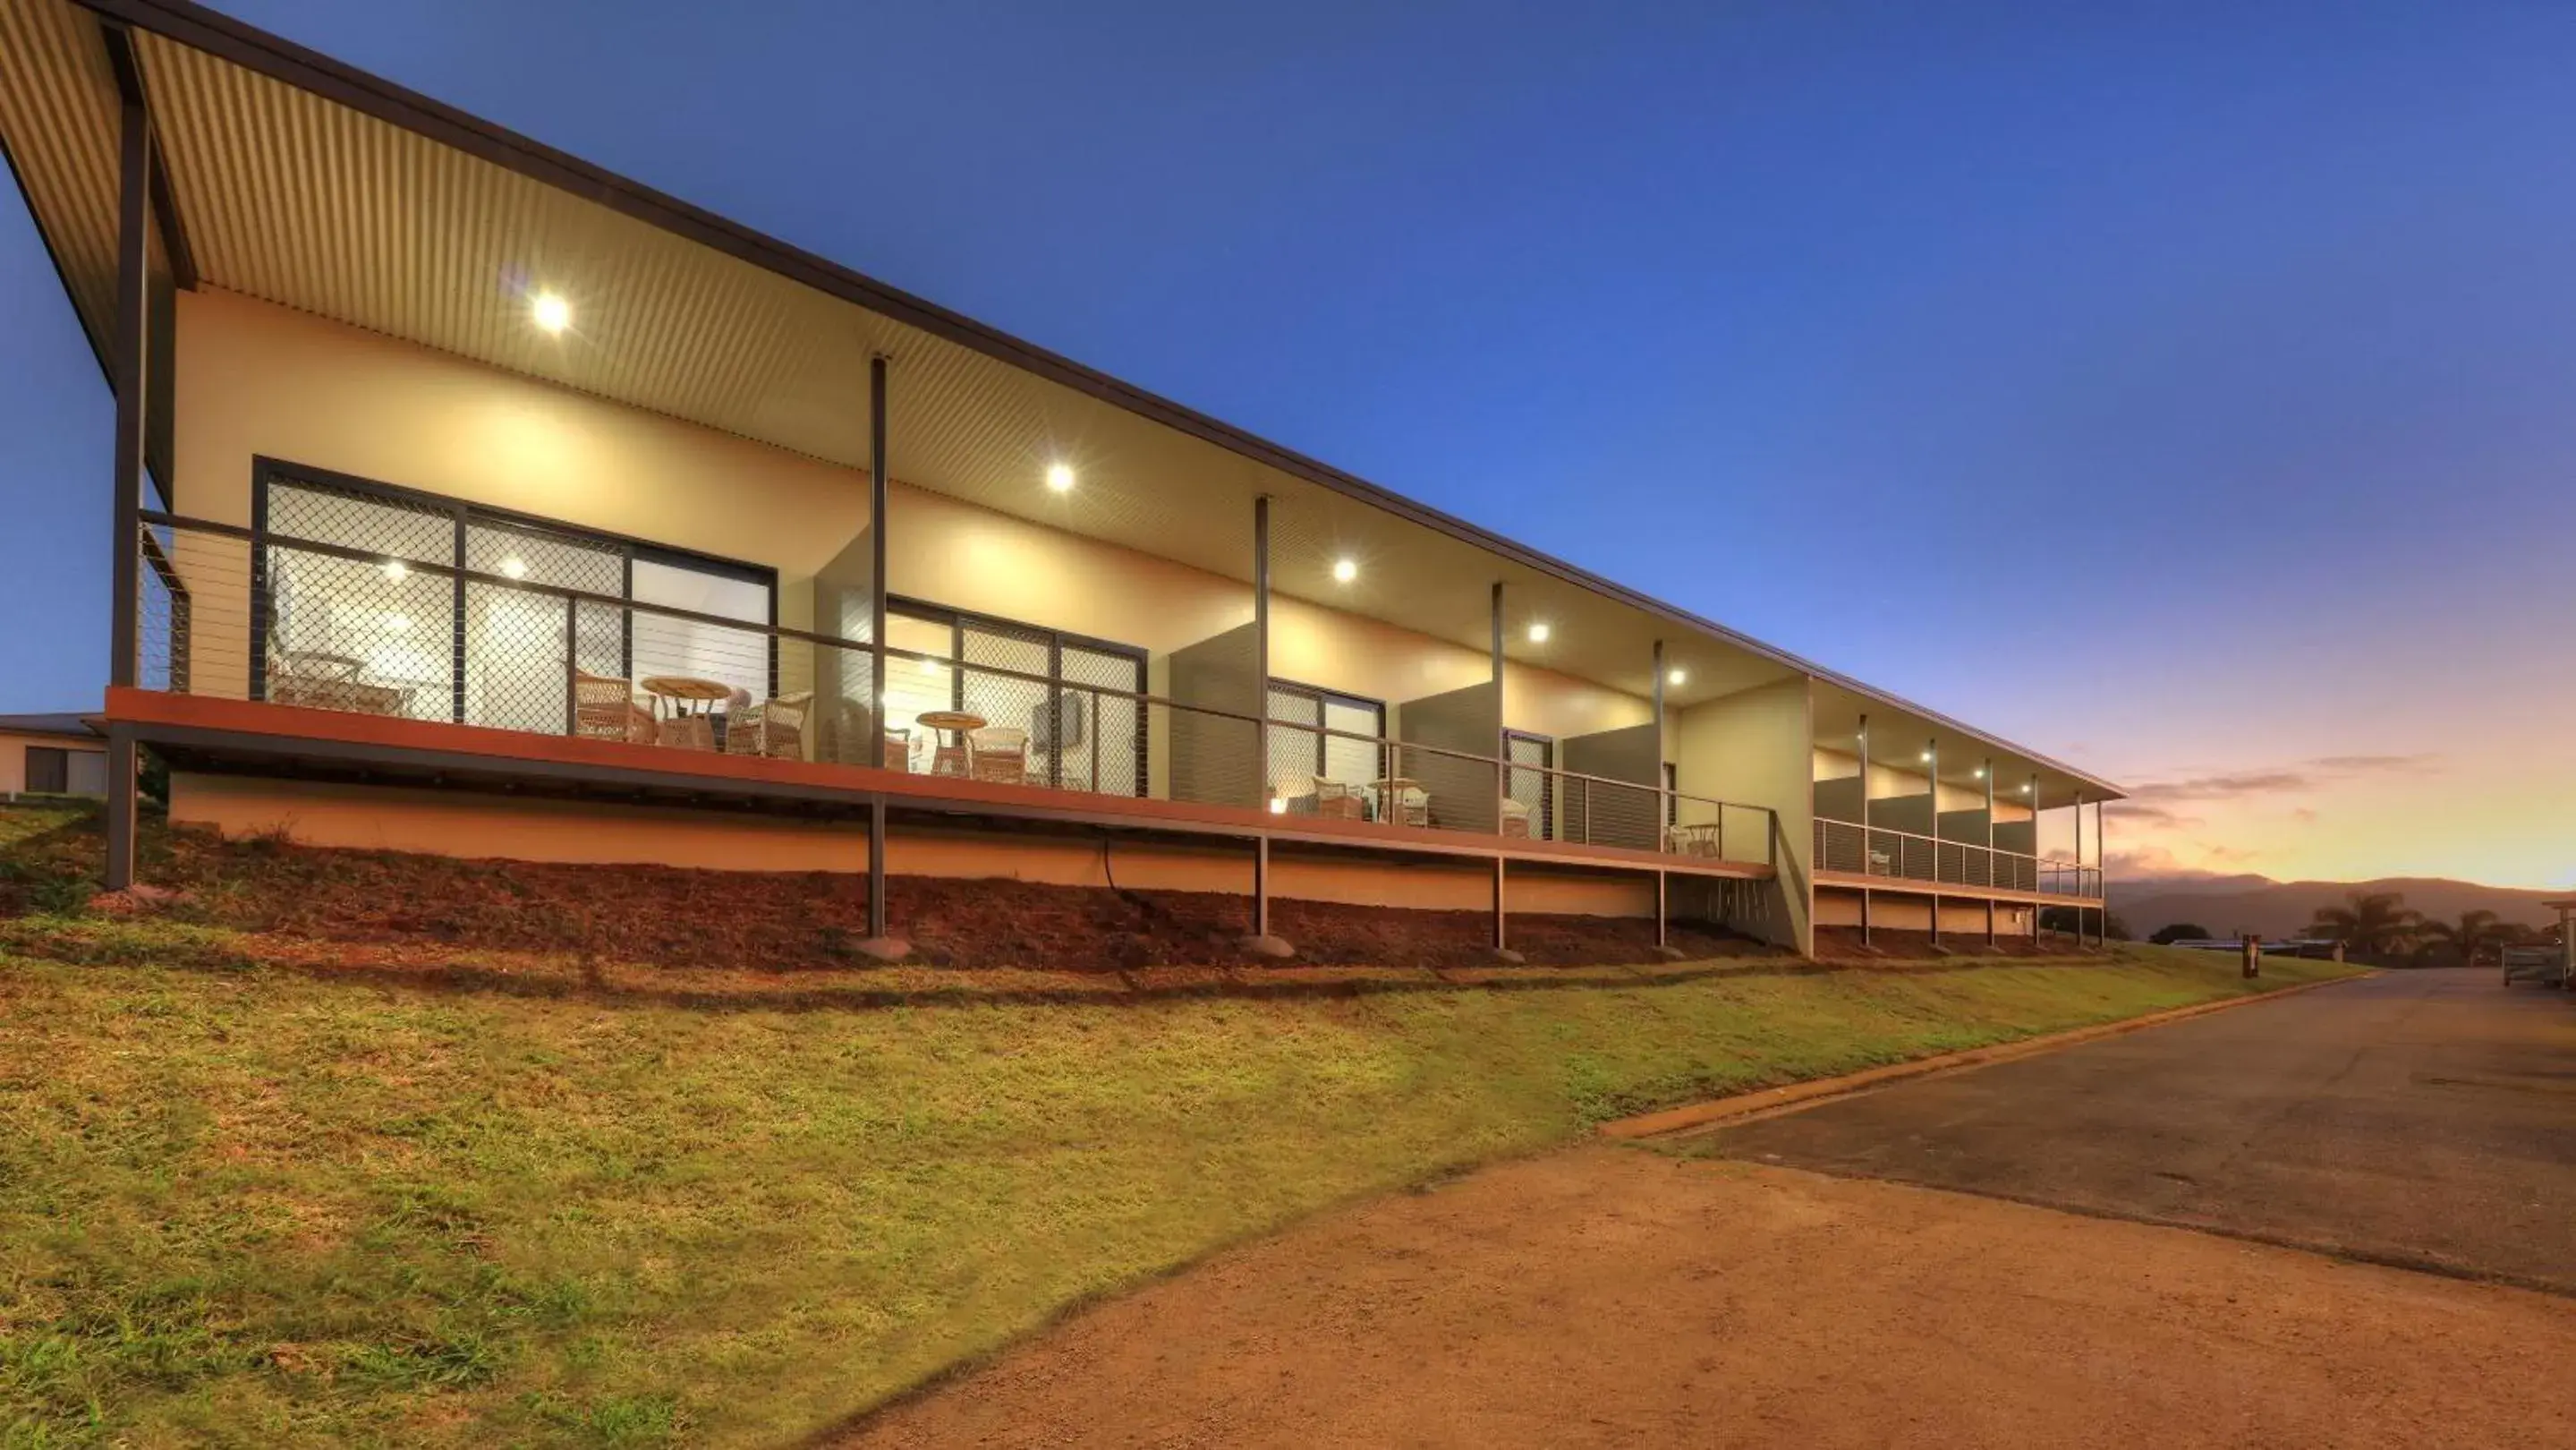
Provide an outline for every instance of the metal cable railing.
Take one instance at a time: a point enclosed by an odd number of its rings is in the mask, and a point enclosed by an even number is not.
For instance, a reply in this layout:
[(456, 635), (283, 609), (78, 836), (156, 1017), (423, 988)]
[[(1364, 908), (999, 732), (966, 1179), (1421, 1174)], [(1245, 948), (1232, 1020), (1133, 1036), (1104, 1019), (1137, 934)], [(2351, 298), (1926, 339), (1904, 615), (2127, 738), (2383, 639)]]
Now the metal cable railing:
[[(1678, 790), (1172, 700), (1114, 683), (1134, 662), (1066, 647), (1053, 673), (858, 640), (601, 593), (579, 559), (544, 556), (541, 541), (446, 560), (232, 525), (148, 512), (144, 516), (138, 679), (146, 689), (695, 750), (861, 766), (1084, 793), (1264, 808), (1273, 813), (1777, 866), (1777, 812)], [(1259, 740), (1267, 732), (1338, 743), (1342, 776), (1264, 779)], [(1185, 736), (1190, 751), (1230, 768), (1189, 772), (1176, 763)], [(879, 655), (887, 677), (882, 713), (872, 708)]]
[(1820, 871), (2095, 899), (2101, 896), (2101, 868), (1980, 845), (1819, 817), (1814, 822), (1814, 868)]

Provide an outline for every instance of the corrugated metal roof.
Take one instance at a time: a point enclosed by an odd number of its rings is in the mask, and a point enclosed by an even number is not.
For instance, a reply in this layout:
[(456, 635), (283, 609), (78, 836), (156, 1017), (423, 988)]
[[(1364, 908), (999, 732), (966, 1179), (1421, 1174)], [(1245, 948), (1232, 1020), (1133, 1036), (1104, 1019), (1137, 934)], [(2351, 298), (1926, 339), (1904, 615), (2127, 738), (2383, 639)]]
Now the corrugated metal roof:
[(28, 714), (0, 715), (0, 733), (18, 734), (85, 735), (96, 733), (85, 716), (78, 713), (51, 713), (47, 714)]
[(0, 140), (91, 343), (102, 353), (112, 325), (116, 286), (118, 97), (100, 36), (91, 18), (60, 0), (0, 0), (0, 56), (7, 83), (0, 86)]
[[(1279, 573), (1283, 590), (1481, 647), (1484, 586), (1500, 577), (1534, 608), (1585, 622), (1586, 649), (1553, 659), (1516, 641), (1512, 653), (1643, 695), (1652, 639), (1694, 637), (1706, 684), (1801, 669), (2107, 790), (2107, 784), (1421, 506), (925, 303), (199, 8), (166, 0), (86, 0), (130, 21), (189, 244), (204, 282), (853, 468), (868, 466), (864, 411), (870, 355), (894, 357), (890, 473), (909, 483), (1239, 579), (1248, 576), (1250, 501), (1259, 492), (1279, 499), (1280, 543), (1322, 557), (1356, 543), (1389, 562), (1362, 597), (1307, 586), (1293, 567)], [(67, 0), (0, 0), (0, 131), (92, 337), (104, 336), (113, 305), (117, 94), (95, 21)], [(573, 303), (574, 327), (553, 338), (528, 325), (528, 293), (557, 290)], [(1071, 459), (1084, 479), (1076, 501), (1034, 487), (1048, 462)], [(165, 26), (254, 60), (240, 64), (159, 32)]]

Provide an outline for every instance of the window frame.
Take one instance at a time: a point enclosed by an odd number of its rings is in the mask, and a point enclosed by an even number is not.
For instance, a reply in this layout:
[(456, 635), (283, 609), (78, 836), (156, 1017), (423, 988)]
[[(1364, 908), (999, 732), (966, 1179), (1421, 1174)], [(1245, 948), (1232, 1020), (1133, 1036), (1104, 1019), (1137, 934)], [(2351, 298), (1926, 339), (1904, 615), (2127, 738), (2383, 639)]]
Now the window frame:
[[(24, 791), (29, 794), (63, 795), (70, 793), (70, 758), (73, 752), (68, 747), (28, 745), (23, 748), (22, 774)], [(37, 761), (40, 755), (50, 763), (56, 783), (49, 788), (37, 785)]]
[[(1017, 633), (1045, 637), (1047, 644), (1047, 671), (1052, 699), (1060, 700), (1067, 686), (1063, 673), (1063, 658), (1066, 648), (1127, 659), (1134, 664), (1137, 704), (1134, 799), (1150, 796), (1150, 706), (1141, 701), (1148, 693), (1150, 652), (1138, 646), (1000, 616), (938, 604), (918, 597), (888, 593), (886, 608), (889, 635), (892, 620), (899, 615), (919, 623), (947, 626), (949, 633), (947, 664), (951, 709), (965, 709), (966, 670), (995, 667), (970, 665), (964, 658), (966, 630), (980, 624), (996, 634)], [(1060, 757), (1050, 757), (1050, 788), (1062, 788), (1062, 762)], [(1077, 681), (1072, 688), (1083, 690), (1094, 688)]]
[(358, 495), (449, 517), (453, 524), (449, 557), (409, 561), (455, 570), (448, 625), (451, 635), (451, 723), (464, 723), (466, 710), (465, 570), (469, 527), (482, 527), (616, 553), (621, 557), (621, 670), (631, 676), (633, 665), (633, 565), (641, 559), (760, 585), (767, 595), (767, 694), (776, 696), (780, 681), (778, 570), (772, 567), (341, 472), (266, 455), (254, 455), (252, 462), (250, 699), (267, 699), (267, 637), (276, 611), (269, 577), (270, 489), (277, 484)]
[[(1388, 771), (1386, 752), (1391, 742), (1388, 737), (1387, 704), (1381, 700), (1274, 676), (1266, 682), (1263, 710), (1266, 719), (1277, 720), (1270, 708), (1269, 691), (1278, 691), (1316, 702), (1318, 724), (1325, 719), (1325, 708), (1333, 704), (1369, 710), (1374, 714), (1376, 725), (1374, 736), (1378, 752), (1378, 778), (1384, 778)], [(1312, 763), (1315, 775), (1321, 779), (1325, 774), (1331, 737), (1317, 732), (1312, 738), (1315, 748)], [(1300, 722), (1281, 722), (1296, 727)]]

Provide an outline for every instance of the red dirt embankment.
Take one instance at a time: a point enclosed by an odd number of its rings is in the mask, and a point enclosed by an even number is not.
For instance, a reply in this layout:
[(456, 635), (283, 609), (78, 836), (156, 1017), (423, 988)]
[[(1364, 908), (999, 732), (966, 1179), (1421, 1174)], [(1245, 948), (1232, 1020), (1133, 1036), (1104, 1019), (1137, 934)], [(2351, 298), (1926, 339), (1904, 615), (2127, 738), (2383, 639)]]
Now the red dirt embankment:
[[(149, 835), (141, 874), (182, 895), (152, 908), (166, 917), (284, 937), (339, 942), (432, 944), (461, 949), (570, 953), (678, 968), (828, 969), (865, 961), (854, 948), (866, 934), (866, 878), (832, 873), (743, 873), (634, 865), (602, 866), (490, 861), (295, 846), (273, 841), (226, 842), (189, 830)], [(1247, 899), (1227, 894), (1103, 889), (1023, 882), (894, 876), (889, 882), (889, 924), (928, 965), (1085, 971), (1250, 961), (1237, 944), (1249, 928)], [(1308, 965), (1479, 966), (1491, 961), (1486, 913), (1349, 906), (1284, 899), (1273, 902), (1273, 927)], [(1534, 967), (1643, 963), (1655, 957), (1653, 922), (1644, 919), (1514, 914), (1510, 942)], [(26, 877), (95, 875), (98, 846), (94, 827), (82, 824), (12, 850)], [(1777, 950), (1709, 927), (1675, 926), (1670, 942), (1694, 959), (1779, 954)], [(32, 910), (41, 891), (0, 889), (0, 916)]]

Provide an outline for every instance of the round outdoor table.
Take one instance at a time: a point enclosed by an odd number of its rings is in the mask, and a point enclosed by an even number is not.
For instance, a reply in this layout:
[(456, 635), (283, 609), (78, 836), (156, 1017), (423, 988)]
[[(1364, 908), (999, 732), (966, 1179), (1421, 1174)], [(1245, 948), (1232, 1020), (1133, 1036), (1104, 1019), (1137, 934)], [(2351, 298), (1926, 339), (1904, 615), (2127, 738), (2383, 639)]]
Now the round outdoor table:
[(989, 723), (985, 717), (965, 711), (930, 711), (915, 716), (916, 724), (934, 731), (937, 738), (931, 774), (963, 776), (968, 773), (965, 732), (983, 728)]
[(659, 736), (663, 745), (712, 751), (716, 748), (714, 725), (715, 706), (728, 700), (734, 691), (729, 685), (702, 678), (678, 676), (653, 676), (638, 680), (639, 688), (669, 704), (673, 717), (660, 721)]

